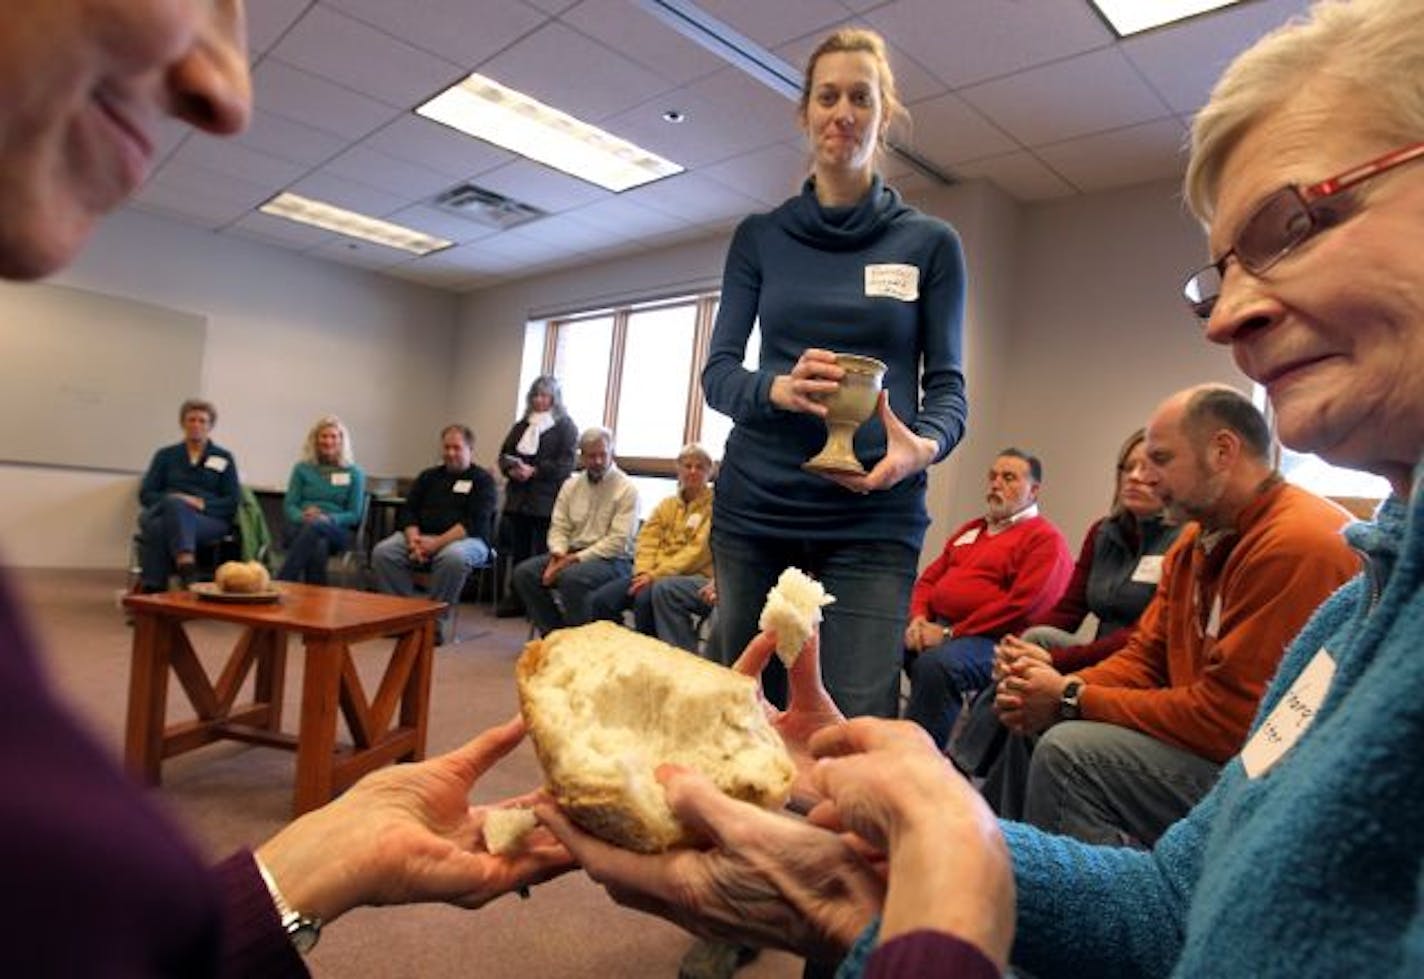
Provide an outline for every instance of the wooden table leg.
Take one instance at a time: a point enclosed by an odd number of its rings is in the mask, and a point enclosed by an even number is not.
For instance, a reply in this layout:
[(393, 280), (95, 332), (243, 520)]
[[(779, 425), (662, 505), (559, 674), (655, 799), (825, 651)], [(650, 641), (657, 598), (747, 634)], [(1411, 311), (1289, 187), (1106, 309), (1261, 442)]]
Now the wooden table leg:
[(280, 732), (284, 693), (287, 643), (287, 634), (285, 630), (263, 629), (257, 637), (256, 662), (256, 673), (254, 687), (254, 702), (270, 704), (265, 727), (269, 731)]
[(297, 749), (294, 815), (299, 815), (323, 805), (332, 798), (335, 741), (338, 710), (341, 664), (346, 648), (339, 640), (308, 635), (305, 639), (305, 670)]
[(161, 617), (136, 610), (134, 614), (134, 637), (132, 654), (125, 750), (126, 765), (131, 774), (147, 784), (156, 785), (160, 782), (169, 669), (169, 651), (172, 641), (172, 630), (181, 627)]

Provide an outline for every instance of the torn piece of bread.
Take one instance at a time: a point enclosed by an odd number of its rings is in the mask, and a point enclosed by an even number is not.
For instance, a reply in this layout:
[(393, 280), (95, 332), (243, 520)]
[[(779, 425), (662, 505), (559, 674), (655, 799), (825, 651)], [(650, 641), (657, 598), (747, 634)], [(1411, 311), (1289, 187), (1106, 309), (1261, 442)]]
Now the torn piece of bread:
[(672, 646), (608, 622), (561, 630), (527, 644), (516, 669), (521, 709), (552, 794), (571, 819), (587, 831), (627, 849), (654, 853), (692, 840), (673, 815), (654, 771), (665, 762), (701, 771), (728, 795), (771, 809), (785, 804), (794, 772), (789, 755), (761, 708), (756, 681)]
[(233, 593), (257, 593), (267, 590), (270, 584), (270, 575), (267, 568), (258, 560), (244, 562), (230, 561), (222, 563), (216, 570), (214, 578), (215, 582), (222, 591)]
[(815, 628), (822, 620), (821, 607), (834, 602), (835, 598), (827, 593), (821, 584), (794, 567), (788, 567), (780, 575), (776, 584), (769, 592), (759, 620), (759, 629), (775, 631), (777, 639), (776, 653), (788, 668), (794, 663)]
[(486, 848), (491, 854), (501, 855), (521, 850), (527, 836), (539, 824), (532, 808), (514, 807), (488, 810), (484, 815), (482, 832)]

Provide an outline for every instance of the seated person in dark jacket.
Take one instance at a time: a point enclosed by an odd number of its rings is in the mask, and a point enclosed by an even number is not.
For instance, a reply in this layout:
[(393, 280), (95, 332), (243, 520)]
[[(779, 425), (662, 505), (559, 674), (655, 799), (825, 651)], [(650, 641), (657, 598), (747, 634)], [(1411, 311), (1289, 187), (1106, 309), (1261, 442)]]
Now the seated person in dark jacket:
[(487, 541), (496, 505), (495, 481), (488, 471), (472, 463), (474, 435), (468, 427), (454, 423), (441, 431), (443, 464), (423, 471), (414, 481), (399, 517), (401, 529), (376, 545), (372, 553), (372, 565), (379, 591), (406, 596), (414, 595), (413, 571), (427, 568), (431, 571), (429, 597), (451, 605), (439, 623), (438, 643), (451, 641), (455, 607), (471, 569), (487, 565), (490, 553)]
[(181, 405), (179, 417), (184, 433), (184, 441), (157, 450), (142, 481), (139, 494), (142, 510), (139, 516), (141, 588), (149, 593), (167, 590), (170, 576), (176, 572), (185, 587), (192, 582), (196, 571), (195, 548), (220, 539), (231, 532), (239, 500), (239, 480), (233, 455), (210, 441), (209, 434), (216, 421), (216, 410), (210, 402), (191, 398)]

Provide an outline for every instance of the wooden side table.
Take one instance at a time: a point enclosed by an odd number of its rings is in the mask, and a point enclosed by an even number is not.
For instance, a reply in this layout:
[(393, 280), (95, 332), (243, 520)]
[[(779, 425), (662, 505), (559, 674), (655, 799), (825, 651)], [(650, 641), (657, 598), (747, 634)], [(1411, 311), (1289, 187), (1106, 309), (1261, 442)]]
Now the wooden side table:
[[(295, 816), (318, 807), (369, 771), (390, 762), (422, 759), (425, 752), (436, 618), (446, 605), (427, 600), (283, 582), (281, 600), (270, 604), (228, 604), (201, 598), (192, 592), (126, 596), (123, 603), (135, 617), (125, 754), (128, 770), (148, 784), (159, 784), (162, 760), (219, 740), (235, 740), (296, 751)], [(208, 676), (185, 632), (185, 623), (202, 619), (232, 622), (242, 629), (216, 682)], [(288, 634), (300, 634), (306, 659), (298, 733), (283, 732), (281, 718)], [(352, 658), (350, 644), (379, 637), (393, 637), (394, 645), (378, 688), (368, 697)], [(197, 717), (166, 725), (168, 676), (173, 671)], [(252, 702), (237, 704), (238, 693), (255, 667)], [(337, 743), (337, 711), (345, 718), (353, 743)]]

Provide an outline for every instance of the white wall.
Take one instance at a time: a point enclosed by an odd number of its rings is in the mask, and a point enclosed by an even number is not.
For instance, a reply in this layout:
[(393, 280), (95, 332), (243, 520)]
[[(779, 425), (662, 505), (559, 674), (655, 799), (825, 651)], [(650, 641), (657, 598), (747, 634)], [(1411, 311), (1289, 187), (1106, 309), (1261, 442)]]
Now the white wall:
[[(321, 413), (336, 412), (351, 426), (358, 459), (371, 473), (409, 474), (438, 458), (438, 431), (449, 411), (458, 299), (452, 294), (301, 256), (254, 242), (219, 237), (138, 212), (122, 212), (105, 223), (79, 263), (55, 281), (208, 316), (201, 395), (215, 402), (221, 415), (213, 438), (236, 453), (244, 482), (283, 486), (310, 422)], [(43, 567), (123, 567), (136, 511), (136, 475), (0, 465), (0, 549), (7, 564)], [(133, 460), (136, 472), (147, 466), (147, 458)]]
[(1173, 391), (1209, 380), (1247, 387), (1225, 349), (1208, 344), (1179, 296), (1185, 274), (1205, 261), (1205, 241), (1199, 226), (1183, 211), (1176, 182), (1159, 182), (1107, 193), (1072, 198), (1027, 209), (1015, 262), (1018, 302), (1011, 332), (1002, 421), (993, 434), (998, 446), (1013, 444), (1038, 452), (1045, 464), (1044, 511), (1060, 525), (1075, 551), (1090, 522), (1105, 512), (1112, 494), (1114, 454), (1128, 433), (1145, 422), (1154, 406)]

